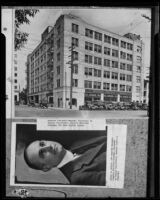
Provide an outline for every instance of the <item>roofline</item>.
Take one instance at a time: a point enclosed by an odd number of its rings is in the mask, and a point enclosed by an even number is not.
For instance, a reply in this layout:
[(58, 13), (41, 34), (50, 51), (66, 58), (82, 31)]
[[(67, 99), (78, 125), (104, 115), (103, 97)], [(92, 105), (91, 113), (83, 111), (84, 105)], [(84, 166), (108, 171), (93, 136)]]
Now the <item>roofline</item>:
[[(137, 41), (141, 42), (141, 40), (133, 40), (124, 36), (117, 33), (115, 33), (106, 29), (93, 25), (87, 22), (81, 18), (71, 14), (64, 14), (62, 15), (67, 16), (71, 18), (72, 18), (72, 17), (79, 21), (80, 21), (90, 26), (92, 26), (96, 28), (100, 29), (106, 32), (109, 32), (110, 33), (118, 36), (132, 41), (135, 42), (133, 41)], [(130, 32), (126, 33), (127, 34)]]

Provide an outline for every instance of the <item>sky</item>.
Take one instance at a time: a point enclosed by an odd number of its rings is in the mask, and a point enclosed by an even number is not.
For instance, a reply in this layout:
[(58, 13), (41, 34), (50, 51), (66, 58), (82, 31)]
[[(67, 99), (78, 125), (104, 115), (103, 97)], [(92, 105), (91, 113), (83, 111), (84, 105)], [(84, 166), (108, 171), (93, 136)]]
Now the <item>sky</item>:
[(71, 14), (77, 16), (81, 18), (88, 23), (118, 34), (123, 35), (130, 32), (140, 35), (145, 45), (144, 59), (144, 63), (146, 68), (150, 66), (150, 52), (151, 30), (151, 23), (145, 18), (141, 16), (144, 14), (151, 17), (150, 9), (126, 8), (107, 8), (91, 7), (87, 8), (83, 7), (76, 8), (72, 7), (68, 8), (63, 7), (37, 8), (39, 11), (34, 18), (30, 18), (30, 25), (21, 25), (20, 29), (25, 32), (29, 33), (28, 41), (24, 48), (18, 51), (17, 52), (18, 58), (19, 74), (19, 78), (20, 90), (26, 87), (26, 82), (25, 78), (26, 76), (25, 71), (26, 67), (25, 64), (27, 60), (27, 55), (32, 52), (35, 48), (41, 41), (41, 35), (47, 26), (53, 26), (58, 18), (62, 14)]

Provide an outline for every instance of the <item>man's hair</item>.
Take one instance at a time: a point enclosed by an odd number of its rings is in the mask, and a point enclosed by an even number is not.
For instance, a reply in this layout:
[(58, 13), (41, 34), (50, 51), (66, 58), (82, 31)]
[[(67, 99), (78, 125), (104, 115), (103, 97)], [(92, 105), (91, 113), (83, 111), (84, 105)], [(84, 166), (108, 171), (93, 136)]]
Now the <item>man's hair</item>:
[(24, 159), (26, 163), (30, 168), (38, 170), (42, 170), (42, 165), (37, 165), (39, 164), (35, 165), (37, 164), (31, 162), (28, 157), (27, 149), (29, 145), (26, 147), (25, 146), (24, 153)]

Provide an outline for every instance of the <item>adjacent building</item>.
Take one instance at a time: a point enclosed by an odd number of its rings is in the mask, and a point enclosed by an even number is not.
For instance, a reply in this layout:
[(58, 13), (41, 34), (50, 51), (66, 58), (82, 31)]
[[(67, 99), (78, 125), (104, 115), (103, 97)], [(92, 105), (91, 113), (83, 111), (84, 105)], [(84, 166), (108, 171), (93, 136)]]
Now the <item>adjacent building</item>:
[(54, 27), (47, 27), (41, 36), (41, 42), (27, 58), (27, 77), (28, 99), (39, 103), (43, 101), (46, 101), (55, 107), (69, 108), (71, 87), (71, 45), (74, 44), (73, 57), (74, 61), (73, 63), (72, 96), (72, 101), (73, 107), (77, 108), (81, 105), (83, 105), (88, 101), (94, 101), (98, 100), (107, 101), (125, 102), (136, 101), (143, 101), (144, 87), (144, 44), (138, 35), (129, 33), (122, 36), (92, 25), (75, 16), (69, 14), (67, 15), (61, 15), (56, 22)]
[(14, 94), (14, 102), (19, 102), (19, 91), (20, 93), (19, 89), (20, 90), (19, 86), (19, 82), (18, 79), (19, 81), (18, 76), (18, 62), (17, 55), (15, 52), (14, 57), (14, 65), (13, 80), (13, 84), (14, 90), (13, 88)]

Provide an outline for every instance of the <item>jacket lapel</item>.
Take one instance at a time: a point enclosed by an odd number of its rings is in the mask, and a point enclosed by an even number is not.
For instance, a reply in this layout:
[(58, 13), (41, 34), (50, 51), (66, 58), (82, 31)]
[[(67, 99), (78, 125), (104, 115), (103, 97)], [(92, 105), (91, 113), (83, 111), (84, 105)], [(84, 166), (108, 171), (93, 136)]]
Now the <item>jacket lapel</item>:
[(105, 143), (101, 144), (96, 147), (90, 149), (79, 157), (74, 160), (71, 162), (71, 166), (72, 172), (76, 171), (80, 169), (85, 165), (89, 165), (91, 162), (95, 157), (101, 149), (102, 147)]
[(78, 158), (73, 161), (74, 163), (73, 171), (76, 171), (82, 168), (83, 165), (87, 165), (93, 160), (104, 144), (105, 143), (101, 144), (98, 146), (90, 149), (85, 153), (83, 154)]

